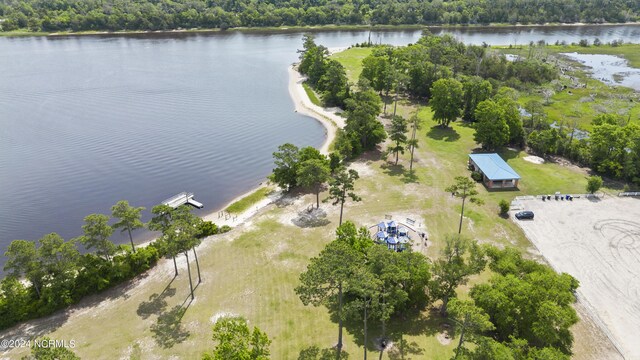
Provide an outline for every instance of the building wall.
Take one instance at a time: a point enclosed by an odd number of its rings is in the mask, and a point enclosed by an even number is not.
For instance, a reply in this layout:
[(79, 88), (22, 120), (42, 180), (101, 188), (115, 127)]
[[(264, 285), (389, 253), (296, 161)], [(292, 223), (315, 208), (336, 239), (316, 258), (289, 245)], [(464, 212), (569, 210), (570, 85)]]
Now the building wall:
[(518, 184), (518, 180), (516, 179), (513, 179), (509, 180), (498, 180), (494, 181), (488, 180), (489, 181), (484, 183), (490, 188), (516, 188)]

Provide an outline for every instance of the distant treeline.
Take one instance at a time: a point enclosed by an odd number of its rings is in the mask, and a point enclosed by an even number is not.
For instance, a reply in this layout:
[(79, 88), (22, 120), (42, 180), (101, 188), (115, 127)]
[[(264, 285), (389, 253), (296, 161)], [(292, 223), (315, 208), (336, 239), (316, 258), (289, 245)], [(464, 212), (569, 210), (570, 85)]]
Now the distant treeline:
[(182, 28), (215, 28), (323, 25), (331, 24), (344, 25), (462, 24), (508, 23), (512, 24), (573, 23), (579, 22), (594, 23), (635, 21), (639, 19), (640, 3), (635, 0), (547, 0), (542, 1), (520, 0), (456, 0), (452, 1), (346, 0), (331, 1), (325, 0), (268, 0), (264, 1), (248, 0), (56, 0), (0, 0), (0, 25), (3, 31), (26, 29), (33, 31), (142, 30), (166, 30)]

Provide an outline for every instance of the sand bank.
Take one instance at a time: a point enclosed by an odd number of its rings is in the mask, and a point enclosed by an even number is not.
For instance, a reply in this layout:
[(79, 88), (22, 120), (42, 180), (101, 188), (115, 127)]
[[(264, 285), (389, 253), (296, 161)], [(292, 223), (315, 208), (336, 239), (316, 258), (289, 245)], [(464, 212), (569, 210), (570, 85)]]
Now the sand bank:
[(302, 84), (306, 79), (296, 69), (295, 65), (291, 65), (288, 70), (289, 78), (289, 93), (294, 103), (295, 111), (303, 115), (311, 117), (320, 122), (326, 128), (326, 137), (325, 141), (319, 150), (324, 154), (328, 154), (329, 147), (335, 138), (337, 128), (343, 128), (346, 120), (337, 114), (337, 109), (330, 109), (321, 107), (313, 104), (307, 95)]

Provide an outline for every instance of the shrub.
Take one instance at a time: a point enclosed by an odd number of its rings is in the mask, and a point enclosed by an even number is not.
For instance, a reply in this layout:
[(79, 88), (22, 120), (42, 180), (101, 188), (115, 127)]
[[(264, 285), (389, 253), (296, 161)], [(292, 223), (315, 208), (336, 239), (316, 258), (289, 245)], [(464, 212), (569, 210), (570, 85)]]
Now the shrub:
[(94, 254), (87, 254), (82, 256), (79, 262), (80, 270), (76, 278), (75, 300), (78, 301), (84, 296), (96, 293), (110, 286), (110, 282), (111, 264), (102, 258), (97, 256)]
[(32, 301), (29, 291), (19, 280), (10, 276), (4, 278), (0, 283), (0, 328), (4, 329), (9, 327), (20, 321), (27, 320), (31, 311), (30, 304)]
[(615, 40), (611, 42), (611, 46), (613, 47), (617, 47), (622, 45), (625, 42), (621, 39), (617, 40)]
[(474, 170), (471, 174), (471, 178), (477, 182), (481, 182), (483, 180), (483, 176), (481, 172), (475, 171)]
[(586, 190), (591, 194), (595, 193), (597, 191), (601, 188), (603, 184), (603, 179), (599, 176), (592, 176), (588, 178), (588, 180)]
[(224, 233), (228, 232), (232, 229), (231, 227), (227, 225), (223, 225), (220, 229), (219, 233)]
[(148, 270), (154, 265), (155, 265), (160, 257), (158, 250), (154, 247), (149, 246), (145, 247), (139, 247), (135, 253), (133, 252), (127, 253), (126, 260), (130, 267), (133, 273), (133, 277), (137, 274), (144, 272)]
[(199, 227), (199, 231), (197, 237), (198, 238), (203, 238), (212, 235), (219, 234), (220, 230), (216, 224), (210, 221), (203, 221)]
[(500, 215), (504, 216), (507, 215), (510, 208), (509, 202), (503, 199), (499, 202), (500, 214)]

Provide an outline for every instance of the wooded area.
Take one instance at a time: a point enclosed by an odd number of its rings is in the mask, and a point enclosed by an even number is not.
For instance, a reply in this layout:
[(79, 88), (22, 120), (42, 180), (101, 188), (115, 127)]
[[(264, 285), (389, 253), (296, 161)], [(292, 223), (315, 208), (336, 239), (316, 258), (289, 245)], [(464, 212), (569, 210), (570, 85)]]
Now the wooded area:
[[(411, 323), (435, 301), (441, 301), (440, 314), (456, 322), (456, 332), (460, 339), (455, 354), (455, 359), (553, 359), (560, 360), (569, 359), (573, 338), (569, 328), (579, 320), (571, 305), (575, 302), (574, 294), (579, 282), (566, 273), (558, 274), (549, 267), (532, 260), (523, 259), (519, 251), (513, 248), (501, 250), (489, 245), (478, 245), (476, 241), (457, 235), (448, 235), (439, 257), (432, 261), (421, 253), (412, 251), (396, 252), (374, 243), (367, 228), (357, 229), (353, 223), (347, 222), (336, 229), (336, 239), (328, 244), (320, 254), (312, 259), (305, 272), (300, 275), (300, 285), (295, 290), (305, 305), (325, 306), (339, 325), (335, 359), (341, 359), (343, 329), (363, 337), (365, 360), (369, 335), (376, 337), (381, 355), (386, 346), (387, 325), (394, 321)], [(470, 277), (483, 272), (487, 265), (493, 271), (488, 283), (475, 284), (470, 291), (471, 301), (458, 299), (456, 289), (468, 282)]]
[[(120, 228), (131, 235), (131, 231), (146, 226), (140, 220), (142, 207), (132, 207), (125, 201), (121, 201), (112, 207), (112, 217), (118, 221), (113, 225), (108, 224), (110, 216), (102, 214), (91, 214), (85, 217), (82, 236), (66, 241), (56, 233), (47, 234), (37, 241), (13, 240), (5, 254), (7, 260), (3, 269), (9, 273), (0, 283), (0, 329), (4, 329), (22, 321), (47, 315), (78, 302), (85, 296), (101, 292), (149, 270), (162, 257), (172, 257), (175, 265), (175, 257), (183, 253), (189, 263), (188, 252), (193, 250), (198, 270), (198, 284), (201, 280), (199, 267), (195, 248), (205, 236), (230, 231), (230, 226), (219, 227), (192, 214), (186, 205), (174, 209), (167, 205), (157, 205), (152, 210), (154, 216), (147, 226), (150, 230), (163, 232), (160, 237), (146, 246), (134, 247), (132, 237), (130, 249), (127, 245), (116, 246), (110, 239), (114, 229)], [(77, 246), (78, 242), (96, 253), (81, 254)], [(189, 274), (192, 298), (193, 287)], [(178, 273), (177, 265), (174, 270), (177, 277)]]
[[(376, 119), (380, 111), (378, 95), (385, 99), (385, 104), (405, 97), (418, 102), (427, 101), (434, 113), (434, 119), (445, 128), (459, 117), (472, 124), (476, 131), (474, 138), (486, 150), (498, 150), (508, 145), (521, 148), (528, 148), (534, 153), (543, 157), (554, 155), (562, 156), (604, 175), (638, 185), (640, 180), (640, 127), (628, 117), (612, 113), (594, 115), (590, 120), (592, 130), (588, 138), (574, 139), (573, 129), (566, 126), (553, 126), (555, 119), (548, 117), (542, 102), (536, 100), (520, 101), (521, 97), (537, 92), (548, 93), (537, 88), (557, 80), (560, 76), (558, 66), (543, 58), (519, 56), (512, 61), (487, 46), (467, 45), (449, 35), (437, 36), (426, 33), (417, 43), (402, 47), (374, 46), (370, 55), (364, 58), (357, 91), (352, 90), (346, 79), (345, 70), (334, 60), (328, 58), (324, 47), (314, 45), (312, 37), (307, 36), (302, 50), (300, 71), (309, 77), (309, 83), (321, 94), (326, 105), (341, 105), (328, 102), (332, 90), (321, 87), (322, 81), (313, 80), (325, 78), (328, 67), (336, 68), (342, 72), (339, 88), (347, 115), (347, 127), (337, 135), (335, 150), (345, 158), (356, 156), (385, 140), (384, 129)], [(372, 109), (369, 113), (363, 115), (359, 108)], [(317, 65), (302, 67), (305, 62), (312, 63)], [(529, 44), (531, 48), (547, 44)], [(402, 144), (397, 144), (388, 150), (392, 151)]]
[(220, 1), (200, 0), (61, 0), (53, 1), (31, 0), (1, 0), (0, 5), (0, 24), (2, 31), (25, 29), (32, 31), (145, 30), (163, 30), (199, 28), (274, 27), (281, 26), (334, 25), (483, 24), (495, 23), (514, 24), (572, 23), (580, 22), (593, 23), (638, 21), (640, 3), (632, 0), (591, 1), (583, 0), (551, 0), (542, 2), (521, 0), (513, 1), (500, 0), (410, 1), (385, 0), (372, 2), (359, 0), (345, 1), (302, 1), (298, 0), (280, 1), (224, 0)]

